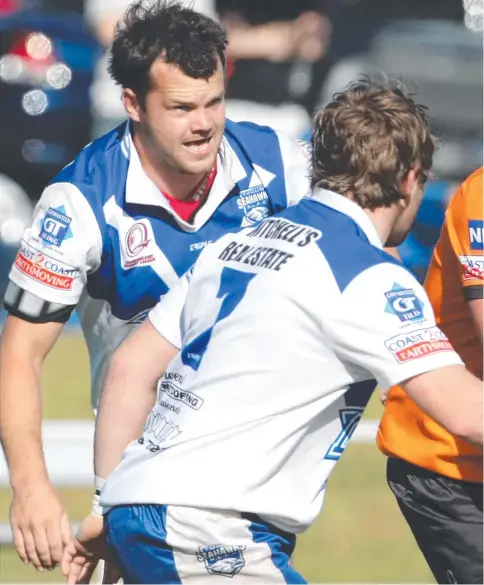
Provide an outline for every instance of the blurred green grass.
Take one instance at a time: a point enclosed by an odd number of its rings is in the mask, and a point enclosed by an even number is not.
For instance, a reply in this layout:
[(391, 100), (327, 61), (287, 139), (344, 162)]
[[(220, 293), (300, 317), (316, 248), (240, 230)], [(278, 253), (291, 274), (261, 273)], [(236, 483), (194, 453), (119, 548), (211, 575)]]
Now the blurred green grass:
[[(312, 583), (430, 583), (435, 582), (410, 533), (386, 484), (384, 471), (385, 461), (374, 445), (350, 444), (331, 478), (323, 511), (315, 524), (304, 534), (299, 537), (294, 558), (295, 567)], [(48, 358), (44, 371), (43, 384), (44, 417), (48, 419), (92, 419), (89, 400), (89, 379), (87, 351), (81, 337), (65, 334)], [(20, 561), (12, 547), (2, 547), (0, 551), (0, 583), (63, 583), (60, 571), (39, 573)], [(82, 489), (64, 489), (59, 491), (73, 521), (80, 520), (90, 509), (91, 491)], [(0, 490), (0, 522), (7, 521), (10, 502), (10, 490)], [(374, 396), (365, 413), (365, 418), (379, 418), (382, 408), (377, 396)]]

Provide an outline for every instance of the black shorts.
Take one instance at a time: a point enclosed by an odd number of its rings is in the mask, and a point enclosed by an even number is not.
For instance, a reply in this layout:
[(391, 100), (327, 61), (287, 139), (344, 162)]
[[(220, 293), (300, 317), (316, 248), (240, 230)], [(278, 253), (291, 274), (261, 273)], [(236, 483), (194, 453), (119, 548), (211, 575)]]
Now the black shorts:
[(455, 583), (483, 584), (483, 488), (482, 484), (454, 480), (413, 465), (401, 459), (390, 457), (387, 463), (387, 481), (410, 528), (437, 582), (446, 584)]

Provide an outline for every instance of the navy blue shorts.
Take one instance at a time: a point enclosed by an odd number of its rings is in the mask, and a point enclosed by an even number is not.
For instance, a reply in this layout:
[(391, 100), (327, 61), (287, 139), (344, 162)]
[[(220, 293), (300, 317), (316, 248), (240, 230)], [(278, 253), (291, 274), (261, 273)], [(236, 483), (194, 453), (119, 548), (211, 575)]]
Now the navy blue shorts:
[(195, 585), (209, 582), (214, 578), (215, 583), (220, 583), (219, 576), (231, 577), (233, 583), (255, 582), (271, 584), (307, 583), (289, 564), (295, 545), (295, 535), (280, 530), (254, 515), (176, 506), (152, 505), (116, 506), (107, 513), (105, 524), (107, 540), (121, 570), (125, 583), (148, 584), (176, 584), (189, 583)]

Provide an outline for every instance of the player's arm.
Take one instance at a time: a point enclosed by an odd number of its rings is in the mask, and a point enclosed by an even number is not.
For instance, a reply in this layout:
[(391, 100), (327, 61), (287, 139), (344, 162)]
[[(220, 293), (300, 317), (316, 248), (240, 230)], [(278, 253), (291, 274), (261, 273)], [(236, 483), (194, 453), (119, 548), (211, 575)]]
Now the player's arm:
[(443, 228), (443, 235), (446, 239), (452, 259), (443, 258), (442, 271), (451, 271), (451, 267), (446, 264), (452, 260), (459, 267), (459, 275), (455, 277), (460, 279), (460, 284), (477, 332), (482, 343), (483, 337), (483, 295), (484, 273), (484, 244), (483, 239), (484, 229), (483, 206), (482, 196), (483, 196), (482, 168), (471, 175), (462, 185), (452, 198), (446, 213), (446, 219)]
[(63, 545), (70, 536), (67, 517), (49, 481), (41, 442), (42, 407), (40, 389), (41, 370), (45, 358), (57, 340), (84, 287), (87, 271), (90, 266), (94, 267), (101, 244), (96, 238), (95, 220), (87, 202), (78, 191), (74, 194), (72, 185), (59, 184), (47, 188), (35, 210), (32, 227), (26, 231), (10, 274), (10, 281), (3, 302), (9, 314), (0, 340), (0, 438), (6, 455), (13, 492), (11, 520), (15, 545), (22, 559), (33, 563), (36, 568), (50, 568), (60, 561)]
[(482, 382), (467, 371), (445, 335), (436, 327), (432, 308), (424, 290), (409, 272), (400, 267), (388, 264), (382, 264), (366, 271), (355, 279), (343, 294), (340, 310), (335, 314), (331, 332), (338, 355), (348, 364), (364, 369), (376, 379), (383, 390), (400, 383), (418, 405), (452, 434), (481, 445), (483, 440), (482, 408), (483, 404)]
[(481, 446), (483, 442), (483, 418), (482, 381), (469, 372), (463, 365), (452, 365), (439, 367), (401, 382), (402, 386), (417, 405), (451, 433), (456, 436)]
[(43, 455), (41, 432), (42, 408), (39, 383), (43, 360), (53, 346), (63, 328), (61, 323), (48, 323), (38, 326), (13, 316), (7, 316), (0, 343), (0, 436), (10, 473), (10, 481), (14, 495), (11, 511), (11, 520), (14, 543), (20, 556), (24, 562), (30, 561), (37, 568), (53, 566), (60, 561), (63, 547), (69, 541), (70, 527), (60, 502), (50, 484)]
[(135, 440), (142, 434), (144, 423), (155, 403), (157, 384), (173, 357), (178, 353), (181, 343), (180, 320), (189, 285), (190, 271), (176, 285), (150, 312), (145, 322), (129, 337), (121, 344), (111, 358), (101, 397), (96, 423), (95, 442), (95, 473), (99, 487), (121, 460), (122, 455), (129, 443)]
[(481, 345), (483, 342), (483, 323), (484, 319), (483, 308), (483, 298), (479, 298), (468, 301), (468, 305), (477, 331), (481, 341)]
[(165, 297), (153, 308), (145, 322), (121, 344), (111, 358), (101, 396), (95, 430), (94, 463), (96, 478), (96, 492), (91, 513), (82, 522), (78, 532), (65, 549), (62, 564), (62, 570), (69, 583), (88, 582), (100, 558), (106, 558), (103, 534), (103, 518), (99, 500), (104, 481), (120, 462), (126, 447), (141, 435), (145, 421), (155, 402), (158, 381), (181, 346), (180, 318), (188, 288), (190, 270)]
[(122, 455), (129, 443), (135, 440), (142, 434), (144, 423), (154, 405), (156, 397), (157, 383), (169, 363), (177, 353), (179, 349), (158, 333), (149, 317), (127, 340), (123, 342), (111, 358), (104, 386), (102, 391), (96, 424), (95, 441), (95, 473), (97, 478), (104, 479), (114, 470), (121, 460)]

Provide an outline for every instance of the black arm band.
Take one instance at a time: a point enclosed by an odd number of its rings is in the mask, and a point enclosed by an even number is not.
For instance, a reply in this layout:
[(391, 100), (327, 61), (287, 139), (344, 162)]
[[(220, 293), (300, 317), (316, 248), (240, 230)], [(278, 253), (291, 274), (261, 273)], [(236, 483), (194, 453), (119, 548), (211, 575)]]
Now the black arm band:
[(483, 299), (483, 286), (481, 285), (471, 285), (473, 286), (464, 287), (463, 292), (464, 290), (464, 297), (467, 303), (468, 302), (475, 300)]
[(11, 282), (9, 282), (4, 298), (4, 306), (8, 313), (13, 316), (32, 323), (46, 323), (50, 322), (65, 323), (68, 321), (76, 305), (64, 305), (47, 301), (23, 289)]

